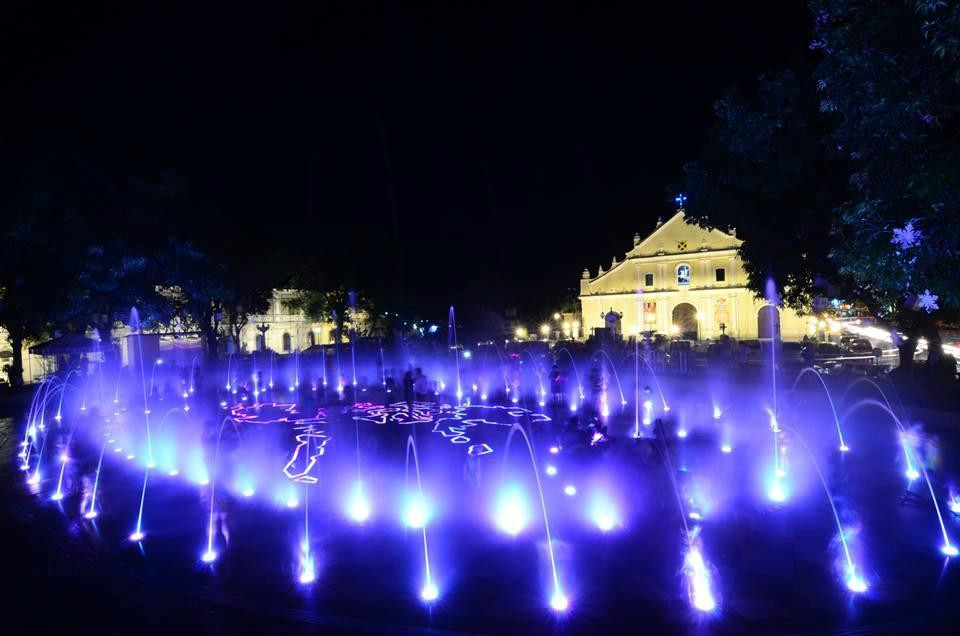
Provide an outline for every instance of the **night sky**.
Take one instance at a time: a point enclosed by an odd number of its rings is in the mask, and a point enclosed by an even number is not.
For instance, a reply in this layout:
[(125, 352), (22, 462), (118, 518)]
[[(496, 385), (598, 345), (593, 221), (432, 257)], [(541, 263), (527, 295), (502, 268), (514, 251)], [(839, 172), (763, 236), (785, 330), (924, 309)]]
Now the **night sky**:
[(170, 230), (189, 238), (215, 238), (248, 254), (251, 269), (283, 256), (330, 280), (366, 289), (386, 304), (428, 311), (450, 304), (548, 311), (576, 288), (582, 268), (595, 269), (628, 249), (633, 232), (649, 233), (658, 216), (672, 213), (667, 188), (678, 180), (683, 162), (696, 158), (711, 119), (712, 104), (727, 86), (748, 84), (758, 73), (783, 66), (807, 44), (808, 19), (802, 2), (629, 3), (619, 8), (561, 3), (311, 3), (311, 8), (294, 8), (278, 3), (127, 3), (119, 5), (19, 2), (5, 8), (2, 23), (4, 122), (0, 135), (9, 181), (19, 168), (70, 155), (94, 178), (124, 180), (172, 172), (186, 177), (191, 215)]

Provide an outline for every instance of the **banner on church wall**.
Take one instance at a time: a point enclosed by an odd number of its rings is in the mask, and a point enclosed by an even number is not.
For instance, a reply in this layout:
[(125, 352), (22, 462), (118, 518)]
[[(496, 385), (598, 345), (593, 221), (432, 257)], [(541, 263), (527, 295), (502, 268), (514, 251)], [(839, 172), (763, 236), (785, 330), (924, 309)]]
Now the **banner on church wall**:
[(715, 300), (714, 315), (714, 321), (718, 326), (721, 322), (729, 326), (730, 322), (729, 310), (726, 298), (719, 298)]
[(644, 302), (644, 322), (648, 324), (651, 323), (655, 323), (657, 319), (656, 318), (657, 311), (656, 310), (656, 302)]

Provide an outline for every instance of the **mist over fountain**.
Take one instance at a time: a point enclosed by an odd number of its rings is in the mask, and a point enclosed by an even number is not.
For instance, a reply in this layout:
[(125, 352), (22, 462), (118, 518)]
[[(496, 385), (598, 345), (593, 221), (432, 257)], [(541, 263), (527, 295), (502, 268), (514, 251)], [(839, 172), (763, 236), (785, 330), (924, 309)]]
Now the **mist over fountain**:
[[(696, 616), (722, 621), (739, 579), (728, 536), (741, 510), (760, 508), (771, 528), (788, 519), (825, 519), (832, 530), (811, 533), (804, 550), (820, 554), (823, 575), (833, 579), (838, 603), (882, 594), (885, 572), (868, 561), (892, 547), (871, 544), (869, 528), (877, 519), (847, 480), (864, 469), (899, 481), (901, 490), (930, 502), (928, 549), (949, 559), (958, 553), (951, 537), (957, 505), (949, 480), (924, 457), (906, 411), (893, 407), (886, 388), (864, 378), (843, 386), (811, 367), (786, 369), (772, 345), (758, 377), (743, 381), (707, 371), (703, 380), (654, 371), (649, 342), (638, 338), (621, 350), (481, 344), (476, 349), (457, 339), (455, 311), (450, 307), (445, 347), (435, 350), (381, 342), (367, 348), (351, 330), (348, 373), (343, 369), (339, 344), (320, 354), (229, 354), (216, 367), (190, 360), (145, 359), (138, 338), (136, 359), (124, 367), (114, 362), (50, 377), (38, 386), (23, 421), (16, 463), (39, 505), (55, 505), (65, 516), (97, 529), (125, 525), (123, 535), (148, 555), (150, 548), (190, 552), (207, 577), (222, 577), (222, 562), (244, 562), (251, 547), (231, 539), (248, 518), (288, 551), (274, 555), (289, 578), (302, 590), (325, 580), (319, 555), (336, 550), (342, 536), (368, 537), (375, 552), (389, 536), (403, 541), (410, 563), (383, 575), (406, 578), (419, 601), (441, 615), (460, 586), (470, 586), (471, 569), (462, 565), (464, 528), (469, 528), (470, 543), (511, 551), (501, 567), (539, 572), (541, 607), (556, 620), (575, 620), (578, 606), (604, 591), (587, 582), (591, 559), (625, 538), (658, 526), (657, 544), (669, 548), (656, 554), (679, 576), (658, 581), (669, 597), (682, 598)], [(404, 372), (418, 368), (427, 376), (430, 391), (415, 398), (400, 388)], [(894, 489), (878, 498), (894, 501), (902, 495)], [(535, 555), (519, 547), (540, 546)]]

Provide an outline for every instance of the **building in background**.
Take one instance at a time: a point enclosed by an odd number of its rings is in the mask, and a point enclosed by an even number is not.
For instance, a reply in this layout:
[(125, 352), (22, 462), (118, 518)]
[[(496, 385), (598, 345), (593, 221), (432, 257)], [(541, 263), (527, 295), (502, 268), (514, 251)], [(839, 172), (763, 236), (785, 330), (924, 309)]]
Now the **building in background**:
[(747, 279), (738, 251), (742, 241), (733, 233), (705, 229), (687, 221), (682, 208), (665, 223), (658, 222), (656, 229), (644, 239), (635, 234), (633, 247), (619, 263), (615, 257), (607, 272), (601, 266), (595, 277), (585, 270), (580, 284), (580, 299), (585, 337), (593, 334), (595, 329), (605, 328), (626, 336), (640, 332), (652, 331), (692, 340), (715, 339), (724, 334), (739, 339), (770, 338), (772, 332), (787, 340), (800, 340), (806, 333), (807, 322), (793, 310), (774, 306), (757, 298), (746, 286)]

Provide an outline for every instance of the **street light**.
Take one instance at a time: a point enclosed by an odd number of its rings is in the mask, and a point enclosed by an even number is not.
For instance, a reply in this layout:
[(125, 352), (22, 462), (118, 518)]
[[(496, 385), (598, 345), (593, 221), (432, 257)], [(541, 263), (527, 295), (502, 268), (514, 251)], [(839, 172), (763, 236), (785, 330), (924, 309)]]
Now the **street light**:
[(551, 330), (550, 325), (545, 323), (541, 325), (540, 330), (541, 335), (545, 338), (548, 338), (550, 334)]

